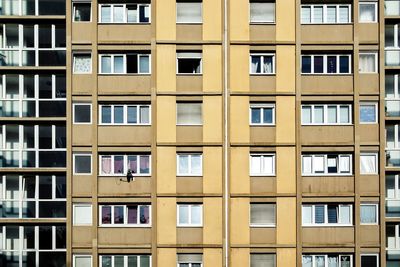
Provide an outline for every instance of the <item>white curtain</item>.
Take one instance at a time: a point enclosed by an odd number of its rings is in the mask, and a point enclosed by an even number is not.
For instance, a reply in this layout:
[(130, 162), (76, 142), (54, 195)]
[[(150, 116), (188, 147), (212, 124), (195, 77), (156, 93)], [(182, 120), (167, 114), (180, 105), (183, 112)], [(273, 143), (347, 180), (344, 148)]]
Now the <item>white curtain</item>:
[(312, 222), (312, 206), (309, 206), (305, 205), (307, 206), (302, 206), (302, 222), (303, 226), (305, 224), (311, 224)]
[(305, 174), (311, 174), (312, 172), (312, 157), (310, 156), (303, 156), (302, 159), (302, 173)]
[(328, 106), (328, 122), (331, 123), (336, 123), (337, 121), (337, 107), (335, 106)]
[(107, 5), (103, 5), (102, 7), (101, 5), (101, 22), (106, 23), (111, 22), (111, 6)]
[(149, 108), (148, 106), (144, 106), (140, 107), (140, 123), (147, 124), (145, 123), (149, 123), (150, 119), (150, 115)]
[(272, 61), (272, 56), (264, 56), (263, 65), (263, 73), (272, 73), (273, 71), (272, 64), (273, 66)]
[(362, 155), (360, 156), (361, 174), (372, 174), (376, 173), (376, 156), (374, 155)]
[(178, 162), (179, 166), (178, 173), (181, 174), (188, 174), (189, 172), (189, 155), (178, 155)]
[(272, 156), (263, 156), (263, 163), (262, 174), (269, 175), (274, 173), (274, 157)]
[(302, 261), (302, 267), (313, 267), (313, 265), (312, 256), (303, 256)]
[(325, 171), (325, 157), (323, 156), (314, 156), (313, 164), (313, 168), (315, 173), (324, 173)]
[(274, 22), (275, 20), (275, 3), (250, 3), (250, 21), (253, 22)]
[(276, 257), (275, 254), (251, 254), (250, 257), (250, 266), (253, 267), (273, 267), (277, 266), (275, 264), (276, 259), (274, 258)]
[(198, 125), (202, 124), (202, 112), (201, 103), (178, 103), (177, 106), (177, 124), (184, 125)]
[(349, 7), (345, 6), (340, 6), (339, 9), (339, 22), (342, 23), (346, 23), (350, 22), (349, 13)]
[(251, 214), (250, 216), (251, 224), (257, 224), (261, 225), (270, 224), (275, 224), (275, 205), (273, 204), (257, 203), (252, 203), (250, 212)]
[(251, 174), (261, 174), (261, 156), (258, 156), (252, 155), (250, 164)]
[(316, 261), (316, 267), (325, 267), (325, 257), (323, 256), (317, 256), (315, 257)]
[(326, 20), (328, 20), (325, 22), (332, 23), (336, 23), (336, 6), (327, 6), (327, 16)]
[(198, 23), (202, 22), (202, 7), (201, 2), (189, 3), (178, 2), (177, 4), (176, 2), (177, 8), (177, 22), (180, 23)]
[(91, 72), (91, 55), (81, 54), (76, 54), (78, 55), (74, 55), (74, 72), (77, 73), (87, 73)]
[(340, 173), (350, 173), (350, 156), (340, 156), (339, 159), (339, 167)]
[(202, 168), (201, 155), (191, 155), (191, 174), (194, 175), (200, 175), (202, 172)]
[(350, 121), (350, 119), (349, 106), (340, 106), (340, 123), (349, 123)]
[(375, 223), (377, 222), (376, 213), (376, 206), (374, 205), (361, 205), (361, 223)]
[(91, 256), (87, 255), (87, 256), (80, 255), (75, 257), (74, 264), (75, 267), (91, 267), (92, 265), (92, 260)]
[(314, 16), (313, 23), (323, 23), (323, 7), (321, 6), (314, 6), (313, 11), (314, 11), (313, 14)]
[(74, 225), (91, 225), (92, 223), (92, 208), (91, 204), (86, 204), (88, 205), (75, 205), (74, 208), (74, 220), (73, 218)]
[(302, 122), (303, 124), (307, 124), (312, 122), (311, 119), (311, 106), (303, 106), (302, 109)]
[(328, 256), (328, 267), (339, 267), (339, 264), (338, 257), (332, 256)]
[(202, 206), (200, 205), (192, 205), (191, 208), (191, 224), (193, 224), (198, 225), (202, 223)]
[(359, 59), (359, 69), (361, 73), (367, 73), (376, 72), (375, 65), (375, 55), (373, 54), (360, 54)]
[(375, 21), (375, 7), (376, 7), (375, 3), (360, 3), (359, 8), (360, 16), (359, 21), (362, 22), (371, 22)]
[(339, 207), (339, 222), (342, 224), (350, 224), (351, 220), (351, 215), (350, 217), (351, 211), (351, 206), (349, 205), (342, 205), (340, 206)]
[(252, 63), (251, 61), (251, 73), (259, 73), (261, 72), (260, 67), (261, 56), (252, 56), (251, 59)]

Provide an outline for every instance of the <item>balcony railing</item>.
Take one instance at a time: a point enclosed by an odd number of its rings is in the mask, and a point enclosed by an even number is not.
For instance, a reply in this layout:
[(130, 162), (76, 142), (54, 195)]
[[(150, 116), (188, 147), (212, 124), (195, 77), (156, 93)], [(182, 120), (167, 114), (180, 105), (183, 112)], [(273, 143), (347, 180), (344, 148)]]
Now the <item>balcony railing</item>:
[(386, 0), (385, 3), (385, 15), (388, 16), (400, 16), (400, 1), (398, 0)]
[(400, 199), (396, 199), (392, 198), (394, 199), (386, 199), (386, 217), (400, 217)]
[(385, 51), (385, 65), (388, 66), (400, 66), (400, 49), (398, 48), (386, 48)]
[(395, 99), (397, 100), (392, 99), (394, 100), (386, 100), (385, 103), (385, 108), (386, 116), (389, 117), (399, 117), (400, 115), (400, 99)]
[(400, 167), (400, 149), (395, 149), (391, 150), (386, 150), (386, 166), (389, 167)]

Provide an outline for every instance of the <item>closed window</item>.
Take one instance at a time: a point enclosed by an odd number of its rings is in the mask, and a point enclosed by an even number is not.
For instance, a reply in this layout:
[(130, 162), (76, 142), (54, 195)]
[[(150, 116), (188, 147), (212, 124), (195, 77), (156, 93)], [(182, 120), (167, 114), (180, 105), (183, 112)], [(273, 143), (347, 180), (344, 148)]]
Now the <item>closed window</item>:
[(379, 258), (378, 254), (361, 254), (361, 267), (379, 267)]
[(361, 153), (360, 156), (360, 174), (378, 174), (378, 154), (376, 153)]
[(377, 204), (365, 203), (361, 203), (360, 210), (360, 223), (363, 224), (378, 224), (378, 206)]
[(276, 224), (276, 206), (275, 204), (267, 203), (251, 203), (250, 206), (250, 226), (253, 227), (274, 227)]
[(99, 225), (102, 226), (150, 226), (151, 222), (150, 218), (151, 210), (151, 206), (146, 204), (130, 204), (128, 205), (100, 205), (99, 209), (100, 211), (100, 218)]
[(307, 176), (316, 176), (339, 175), (352, 175), (352, 156), (349, 154), (302, 154), (302, 175)]
[(275, 3), (273, 2), (267, 2), (250, 0), (250, 23), (271, 23), (275, 22)]
[(359, 22), (362, 23), (373, 23), (377, 22), (377, 2), (360, 2), (359, 5)]
[(250, 125), (274, 125), (275, 123), (275, 105), (273, 104), (259, 104), (253, 103), (255, 104), (250, 104)]
[(179, 254), (177, 255), (178, 267), (203, 267), (202, 258), (202, 254)]
[(73, 257), (73, 262), (74, 260), (73, 267), (92, 267), (92, 256), (90, 255), (84, 255), (74, 254)]
[(347, 74), (351, 73), (351, 55), (333, 55), (335, 54), (324, 55), (302, 55), (302, 65), (301, 70), (302, 74)]
[(91, 122), (91, 104), (87, 103), (74, 103), (73, 106), (73, 118), (74, 124), (90, 124)]
[(183, 203), (177, 205), (177, 226), (182, 227), (188, 226), (189, 227), (201, 227), (203, 223), (203, 214), (202, 216), (203, 210), (203, 205), (201, 204), (183, 204)]
[(275, 72), (275, 55), (273, 54), (269, 54), (251, 53), (250, 56), (250, 74), (274, 74)]
[(362, 73), (377, 73), (378, 71), (378, 60), (377, 53), (375, 53), (363, 52), (359, 54), (359, 72)]
[(101, 54), (99, 57), (99, 74), (126, 74), (130, 73), (145, 74), (150, 74), (150, 54), (138, 54)]
[(109, 176), (125, 176), (129, 171), (135, 176), (149, 176), (151, 172), (151, 164), (150, 155), (138, 155), (130, 154), (126, 155), (122, 154), (117, 154), (113, 155), (100, 155), (100, 161), (99, 165), (100, 169), (100, 175)]
[(177, 125), (202, 125), (202, 103), (177, 103)]
[(400, 224), (387, 223), (386, 226), (386, 245), (388, 250), (399, 250), (400, 248)]
[(201, 74), (202, 72), (202, 53), (200, 52), (178, 52), (177, 55), (177, 74)]
[(73, 7), (73, 21), (76, 22), (90, 22), (91, 20), (91, 2), (90, 2), (77, 1), (72, 3)]
[(177, 23), (202, 23), (202, 4), (201, 2), (193, 1), (177, 1), (176, 5), (177, 11)]
[(330, 4), (318, 4), (312, 5), (306, 4), (308, 5), (301, 5), (301, 24), (322, 24), (326, 23), (328, 24), (351, 23), (351, 5), (345, 4), (340, 4), (336, 5)]
[(86, 225), (88, 226), (92, 225), (92, 205), (88, 203), (84, 203), (80, 204), (73, 204), (73, 225)]
[(150, 8), (150, 4), (99, 4), (99, 22), (102, 23), (150, 23), (150, 17), (151, 13)]
[(140, 104), (136, 105), (126, 104), (115, 104), (113, 105), (100, 105), (100, 124), (107, 125), (150, 125), (150, 105)]
[(378, 121), (378, 107), (377, 103), (360, 103), (360, 123), (363, 124), (368, 124), (377, 123)]
[(89, 53), (74, 53), (73, 56), (73, 73), (76, 74), (86, 74), (91, 73), (91, 65), (92, 63), (91, 58), (91, 54)]
[(92, 158), (91, 154), (81, 153), (75, 153), (77, 154), (73, 154), (74, 172), (74, 174), (83, 175), (90, 175), (92, 172)]
[(200, 154), (178, 154), (177, 157), (177, 175), (180, 176), (201, 176), (202, 174), (202, 155)]
[(302, 204), (302, 226), (311, 226), (326, 225), (339, 226), (343, 225), (345, 226), (352, 225), (352, 205), (346, 204)]
[(351, 111), (351, 104), (302, 104), (302, 125), (340, 125), (351, 124), (352, 120)]
[(400, 175), (398, 174), (392, 175), (394, 174), (386, 174), (386, 184), (385, 182), (386, 190), (386, 199), (389, 199), (396, 200), (400, 199)]
[(275, 267), (276, 265), (276, 255), (274, 254), (267, 254), (257, 253), (253, 253), (251, 254), (250, 255), (250, 267)]
[(308, 255), (303, 255), (302, 258), (302, 267), (353, 267), (353, 257), (354, 256), (350, 255), (330, 254), (332, 253), (328, 254)]
[(99, 266), (102, 267), (112, 267), (110, 266), (119, 267), (151, 267), (151, 256), (149, 255), (100, 255), (100, 261)]
[(250, 175), (253, 176), (270, 176), (275, 175), (275, 154), (250, 154)]

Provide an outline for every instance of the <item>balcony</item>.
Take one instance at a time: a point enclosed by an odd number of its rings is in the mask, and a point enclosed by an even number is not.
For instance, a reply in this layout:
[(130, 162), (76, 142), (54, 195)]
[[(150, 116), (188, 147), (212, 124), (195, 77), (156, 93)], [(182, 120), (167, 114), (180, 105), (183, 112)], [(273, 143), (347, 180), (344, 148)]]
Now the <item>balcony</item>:
[(385, 3), (385, 16), (400, 16), (400, 1), (396, 0), (386, 0)]
[(392, 67), (396, 67), (400, 66), (400, 50), (397, 48), (392, 48), (388, 49), (385, 49), (385, 66)]

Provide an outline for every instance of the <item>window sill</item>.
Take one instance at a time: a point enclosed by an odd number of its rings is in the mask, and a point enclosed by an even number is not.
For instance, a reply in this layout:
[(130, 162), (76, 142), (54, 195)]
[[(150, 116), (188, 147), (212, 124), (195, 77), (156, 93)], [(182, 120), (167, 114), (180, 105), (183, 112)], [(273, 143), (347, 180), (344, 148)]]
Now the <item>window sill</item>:
[(204, 74), (200, 73), (176, 73), (176, 76), (179, 76), (177, 77), (182, 76), (201, 76)]
[(251, 22), (250, 20), (249, 25), (253, 26), (251, 25), (255, 25), (270, 26), (276, 26), (276, 22), (274, 21), (266, 22), (268, 21), (264, 22)]
[(135, 123), (130, 124), (126, 123), (127, 124), (119, 124), (111, 123), (109, 124), (101, 123), (97, 125), (102, 126), (119, 126), (119, 127), (123, 126), (127, 126), (132, 127), (130, 126), (138, 127), (145, 126), (147, 127), (152, 125), (150, 124), (133, 124)]
[(177, 225), (177, 228), (203, 228), (203, 225)]
[(250, 228), (276, 228), (276, 225), (254, 225), (250, 224)]
[(354, 124), (350, 123), (348, 124), (301, 124), (301, 126), (354, 126)]
[(253, 127), (276, 127), (276, 124), (275, 123), (269, 124), (262, 124), (264, 123), (254, 124), (250, 123), (250, 126)]
[(203, 24), (202, 20), (201, 22), (176, 22), (177, 25), (201, 25)]
[(250, 174), (250, 177), (276, 177), (276, 176), (275, 172), (274, 174)]
[(203, 124), (176, 124), (176, 126), (203, 126)]
[(320, 228), (318, 227), (325, 228), (330, 228), (328, 227), (335, 228), (337, 227), (342, 228), (347, 228), (352, 227), (353, 229), (354, 225), (348, 224), (313, 224), (311, 225), (302, 225), (303, 228)]
[(336, 177), (351, 177), (355, 175), (353, 174), (342, 174), (338, 173), (332, 174), (324, 174), (320, 173), (322, 174), (302, 174), (302, 177), (333, 177), (331, 176)]
[[(126, 174), (111, 175), (103, 174), (99, 174), (98, 177), (101, 178), (101, 177), (108, 178), (126, 178)], [(151, 177), (151, 174), (138, 174), (132, 173), (132, 174), (134, 178), (145, 177)]]
[(151, 73), (98, 73), (98, 76), (127, 76), (151, 76)]
[(194, 177), (198, 177), (202, 178), (204, 176), (201, 174), (197, 175), (191, 174), (178, 174), (175, 176), (180, 177), (189, 178)]
[(353, 76), (353, 73), (301, 73), (302, 76)]
[(249, 73), (251, 77), (252, 76), (276, 76), (276, 73)]
[(133, 22), (98, 22), (98, 25), (106, 25), (104, 26), (111, 25), (119, 25), (117, 26), (126, 25), (151, 25), (151, 22), (135, 22), (137, 23)]
[(352, 22), (344, 22), (342, 23), (301, 23), (301, 26), (316, 26), (314, 25), (325, 26), (330, 25), (334, 26), (351, 25), (355, 24)]

